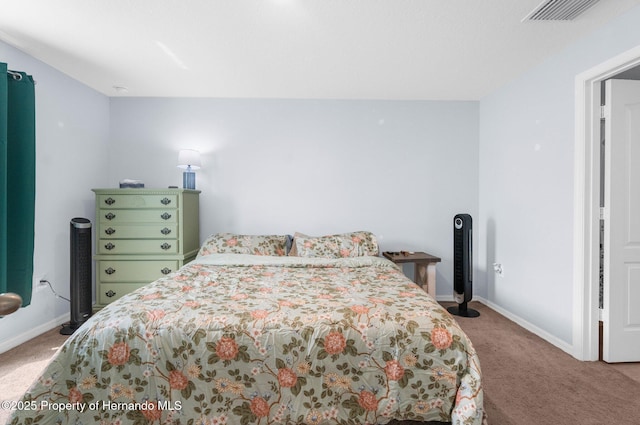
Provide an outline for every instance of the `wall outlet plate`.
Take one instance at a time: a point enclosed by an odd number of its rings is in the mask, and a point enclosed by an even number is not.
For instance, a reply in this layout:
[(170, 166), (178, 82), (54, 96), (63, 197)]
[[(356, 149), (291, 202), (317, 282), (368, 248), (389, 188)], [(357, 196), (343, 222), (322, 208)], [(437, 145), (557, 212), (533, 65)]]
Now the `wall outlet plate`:
[(46, 290), (48, 286), (46, 274), (44, 274), (34, 278), (34, 284), (35, 292), (40, 292)]

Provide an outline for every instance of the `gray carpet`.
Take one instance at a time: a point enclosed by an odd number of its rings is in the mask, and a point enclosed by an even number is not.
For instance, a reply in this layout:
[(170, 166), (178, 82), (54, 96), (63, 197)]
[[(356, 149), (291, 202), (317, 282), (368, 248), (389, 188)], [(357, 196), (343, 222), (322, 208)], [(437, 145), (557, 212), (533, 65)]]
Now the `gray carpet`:
[(456, 318), (472, 341), (480, 359), (484, 380), (485, 404), (490, 424), (497, 425), (577, 425), (601, 425), (605, 424), (640, 425), (640, 383), (621, 373), (614, 367), (602, 362), (581, 362), (482, 304), (472, 303), (473, 307), (482, 313), (479, 318)]

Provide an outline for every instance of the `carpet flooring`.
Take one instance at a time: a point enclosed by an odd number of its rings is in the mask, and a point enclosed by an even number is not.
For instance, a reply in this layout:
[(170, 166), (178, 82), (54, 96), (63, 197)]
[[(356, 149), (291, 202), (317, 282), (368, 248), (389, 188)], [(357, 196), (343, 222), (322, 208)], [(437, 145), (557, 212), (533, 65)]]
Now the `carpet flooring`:
[[(59, 334), (59, 328), (56, 328), (4, 353), (0, 354), (0, 402), (19, 400), (23, 394), (44, 369), (53, 355), (68, 337)], [(0, 424), (4, 424), (10, 415), (10, 411), (0, 408)]]
[[(607, 424), (626, 425), (640, 425), (640, 364), (630, 364), (615, 366), (600, 362), (580, 362), (482, 304), (474, 302), (470, 305), (482, 314), (477, 318), (456, 318), (471, 339), (479, 355), (484, 379), (485, 403), (489, 425), (603, 425)], [(50, 358), (67, 337), (58, 334), (58, 329), (54, 329), (20, 346), (0, 355), (0, 401), (18, 399), (45, 366)], [(0, 424), (4, 424), (10, 412), (0, 409)], [(406, 422), (394, 422), (398, 425), (418, 424)]]
[(640, 364), (636, 364), (623, 370), (603, 362), (581, 362), (482, 304), (471, 303), (482, 315), (478, 318), (456, 318), (473, 343), (480, 359), (484, 381), (485, 405), (491, 425), (603, 425), (607, 424), (628, 425), (640, 425), (640, 382), (631, 378), (628, 374), (637, 374)]

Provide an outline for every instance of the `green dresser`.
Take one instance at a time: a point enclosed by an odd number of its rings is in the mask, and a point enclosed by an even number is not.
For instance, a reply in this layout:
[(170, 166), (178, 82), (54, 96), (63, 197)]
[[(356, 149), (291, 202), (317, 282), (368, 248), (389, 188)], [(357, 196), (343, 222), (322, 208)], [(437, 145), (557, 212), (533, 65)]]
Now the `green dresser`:
[(98, 310), (128, 293), (163, 276), (173, 272), (186, 263), (194, 259), (199, 249), (199, 191), (182, 189), (93, 189), (96, 195), (96, 248), (94, 258), (96, 262), (96, 303), (93, 310)]

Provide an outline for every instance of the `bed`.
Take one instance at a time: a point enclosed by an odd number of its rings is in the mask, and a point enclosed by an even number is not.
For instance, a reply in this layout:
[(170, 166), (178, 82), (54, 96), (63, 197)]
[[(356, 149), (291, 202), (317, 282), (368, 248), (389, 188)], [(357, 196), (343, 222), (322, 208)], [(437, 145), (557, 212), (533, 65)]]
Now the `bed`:
[(484, 415), (480, 366), (474, 348), (452, 316), (389, 261), (378, 256), (376, 239), (368, 231), (314, 238), (297, 234), (290, 249), (287, 237), (219, 234), (207, 238), (195, 260), (178, 270), (127, 295), (95, 314), (67, 340), (15, 408), (10, 424), (383, 424), (396, 420), (451, 422), (455, 424), (482, 424)]

